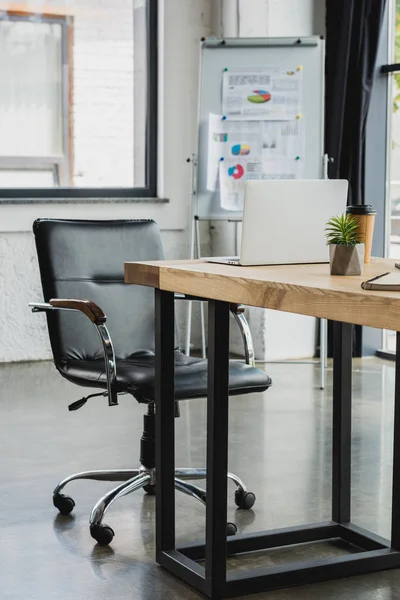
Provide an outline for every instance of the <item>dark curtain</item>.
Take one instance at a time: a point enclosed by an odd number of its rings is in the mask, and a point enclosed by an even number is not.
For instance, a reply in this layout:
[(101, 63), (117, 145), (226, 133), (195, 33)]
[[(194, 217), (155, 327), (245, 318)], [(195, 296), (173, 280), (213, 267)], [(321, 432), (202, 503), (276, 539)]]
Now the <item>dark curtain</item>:
[[(386, 0), (326, 0), (326, 55), (325, 150), (331, 161), (328, 168), (329, 178), (346, 178), (349, 182), (349, 204), (364, 204), (364, 179), (365, 133), (380, 34)], [(355, 327), (353, 343), (353, 354), (359, 357), (362, 353), (362, 327)], [(332, 357), (332, 324), (329, 323), (328, 354)]]
[(349, 179), (349, 204), (363, 204), (364, 192), (364, 160), (365, 132), (380, 33), (386, 0), (326, 0), (326, 111), (325, 144), (327, 155), (334, 160), (329, 165), (329, 177)]

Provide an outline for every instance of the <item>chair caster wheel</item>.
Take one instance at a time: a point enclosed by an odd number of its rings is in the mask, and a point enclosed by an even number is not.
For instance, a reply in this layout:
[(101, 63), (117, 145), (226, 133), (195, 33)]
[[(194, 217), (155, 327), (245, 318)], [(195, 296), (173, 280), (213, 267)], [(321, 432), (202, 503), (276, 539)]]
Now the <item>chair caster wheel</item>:
[(235, 502), (237, 506), (241, 509), (248, 510), (253, 507), (256, 499), (255, 494), (251, 492), (244, 492), (239, 489), (235, 491)]
[(53, 504), (59, 511), (61, 515), (66, 515), (70, 514), (75, 506), (75, 503), (73, 499), (63, 494), (57, 494), (53, 496)]
[(228, 537), (236, 535), (237, 531), (237, 527), (234, 523), (230, 522), (228, 522), (226, 532), (227, 530), (227, 535)]
[(145, 491), (147, 495), (153, 496), (156, 494), (156, 490), (155, 485), (152, 485), (151, 484), (143, 486), (143, 490)]
[(106, 546), (111, 543), (115, 534), (112, 528), (105, 524), (99, 524), (95, 525), (90, 525), (90, 533), (93, 539), (95, 539), (100, 546)]

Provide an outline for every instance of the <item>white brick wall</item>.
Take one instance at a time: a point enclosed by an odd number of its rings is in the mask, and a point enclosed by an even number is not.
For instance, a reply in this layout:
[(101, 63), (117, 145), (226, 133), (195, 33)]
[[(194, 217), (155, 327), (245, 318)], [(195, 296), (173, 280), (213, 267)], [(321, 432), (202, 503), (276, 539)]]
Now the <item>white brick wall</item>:
[(73, 74), (74, 177), (74, 185), (80, 187), (133, 187), (134, 135), (133, 129), (134, 121), (133, 88), (134, 77), (133, 10), (132, 0), (84, 0), (74, 19)]

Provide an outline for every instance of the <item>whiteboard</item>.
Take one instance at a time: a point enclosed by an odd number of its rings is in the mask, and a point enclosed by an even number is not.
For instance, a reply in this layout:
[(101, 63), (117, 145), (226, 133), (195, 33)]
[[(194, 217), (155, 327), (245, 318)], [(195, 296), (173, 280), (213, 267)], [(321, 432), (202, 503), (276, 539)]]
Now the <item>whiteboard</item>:
[(205, 40), (201, 45), (201, 57), (199, 91), (198, 144), (197, 165), (198, 164), (194, 213), (198, 219), (242, 220), (242, 212), (227, 211), (221, 208), (218, 189), (214, 192), (207, 190), (208, 125), (209, 113), (222, 114), (222, 82), (224, 70), (237, 68), (268, 67), (276, 67), (288, 69), (301, 64), (303, 71), (303, 96), (301, 113), (305, 132), (305, 151), (303, 173), (304, 179), (318, 179), (323, 177), (324, 132), (324, 71), (325, 49), (324, 40), (317, 36), (301, 38), (243, 38), (213, 39)]

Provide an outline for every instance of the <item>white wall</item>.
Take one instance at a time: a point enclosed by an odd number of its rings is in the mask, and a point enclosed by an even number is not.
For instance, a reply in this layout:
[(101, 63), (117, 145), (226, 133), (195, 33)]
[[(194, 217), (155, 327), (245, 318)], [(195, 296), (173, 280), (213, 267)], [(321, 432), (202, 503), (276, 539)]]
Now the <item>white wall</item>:
[[(0, 330), (1, 334), (0, 361), (13, 361), (50, 358), (44, 324), (43, 315), (32, 315), (27, 307), (28, 302), (41, 299), (33, 236), (31, 230), (33, 220), (38, 217), (93, 218), (94, 210), (97, 218), (154, 218), (161, 226), (167, 257), (187, 257), (188, 239), (188, 211), (189, 169), (185, 159), (194, 151), (196, 134), (199, 39), (210, 34), (211, 12), (211, 0), (160, 0), (160, 83), (159, 128), (160, 139), (159, 196), (169, 198), (170, 204), (66, 204), (50, 205), (44, 204), (0, 205)], [(208, 242), (207, 236), (203, 236), (204, 244)]]
[(267, 36), (305, 36), (314, 34), (314, 0), (269, 0), (267, 17), (268, 21), (267, 26)]

